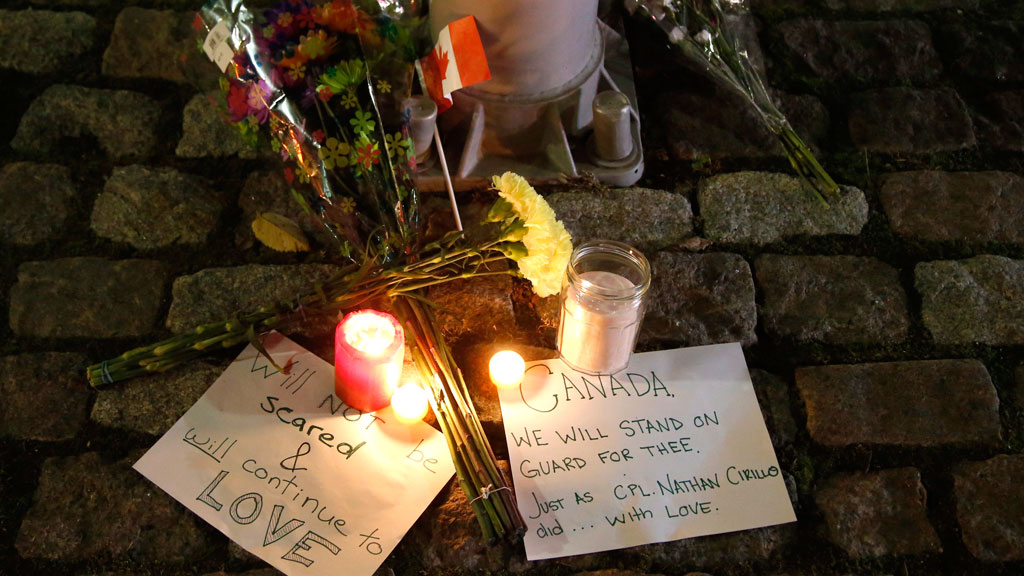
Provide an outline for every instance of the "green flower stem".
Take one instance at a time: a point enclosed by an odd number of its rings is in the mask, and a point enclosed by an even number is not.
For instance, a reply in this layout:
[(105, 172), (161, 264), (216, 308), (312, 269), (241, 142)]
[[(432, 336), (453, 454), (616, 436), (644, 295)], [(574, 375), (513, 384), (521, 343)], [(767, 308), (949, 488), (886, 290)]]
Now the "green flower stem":
[(472, 404), (468, 399), (468, 389), (429, 310), (413, 294), (392, 300), (397, 314), (405, 327), (423, 378), (430, 383), (433, 395), (437, 400), (435, 409), (438, 420), (444, 430), (455, 438), (450, 444), (453, 459), (457, 462), (457, 470), (463, 470), (460, 480), (482, 526), (489, 525), (483, 532), (499, 537), (508, 536), (521, 536), (525, 531), (525, 526), (515, 504), (514, 496), (506, 480), (497, 468), (494, 456)]

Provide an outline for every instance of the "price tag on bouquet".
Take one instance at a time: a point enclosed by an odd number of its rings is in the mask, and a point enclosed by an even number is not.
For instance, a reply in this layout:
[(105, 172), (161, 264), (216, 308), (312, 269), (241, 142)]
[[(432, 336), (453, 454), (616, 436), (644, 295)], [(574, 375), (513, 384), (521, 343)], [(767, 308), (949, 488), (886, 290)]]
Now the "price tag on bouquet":
[(796, 521), (795, 516), (753, 389), (739, 343), (635, 354), (624, 371), (594, 376), (571, 370), (561, 359), (529, 363), (520, 387), (499, 389), (518, 505), (529, 530), (524, 538), (528, 559), (535, 560), (588, 553)]
[(229, 42), (230, 36), (230, 32), (226, 20), (221, 20), (213, 27), (207, 35), (203, 43), (203, 50), (207, 57), (218, 66), (222, 73), (226, 72), (227, 67), (234, 56), (234, 52)]
[(443, 436), (424, 422), (400, 423), (390, 408), (367, 414), (345, 405), (334, 396), (334, 367), (281, 335), (273, 332), (263, 342), (268, 354), (286, 371), (279, 371), (250, 344), (203, 396), (134, 466), (137, 470), (234, 541), (288, 575), (372, 575), (455, 471)]

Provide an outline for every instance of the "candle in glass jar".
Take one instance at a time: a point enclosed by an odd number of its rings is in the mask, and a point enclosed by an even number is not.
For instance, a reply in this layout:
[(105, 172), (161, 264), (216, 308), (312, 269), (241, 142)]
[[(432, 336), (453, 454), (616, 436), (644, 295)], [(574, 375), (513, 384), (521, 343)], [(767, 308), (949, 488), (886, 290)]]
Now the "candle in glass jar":
[(576, 248), (571, 258), (561, 296), (561, 306), (558, 336), (558, 349), (563, 360), (573, 369), (592, 374), (610, 374), (626, 368), (634, 346), (643, 316), (643, 298), (650, 284), (650, 268), (643, 254), (624, 244), (605, 239), (584, 244)]
[(347, 405), (366, 412), (376, 411), (389, 405), (394, 388), (401, 373), (404, 357), (404, 333), (401, 326), (392, 315), (373, 310), (361, 310), (347, 314), (336, 329), (335, 342), (335, 393)]

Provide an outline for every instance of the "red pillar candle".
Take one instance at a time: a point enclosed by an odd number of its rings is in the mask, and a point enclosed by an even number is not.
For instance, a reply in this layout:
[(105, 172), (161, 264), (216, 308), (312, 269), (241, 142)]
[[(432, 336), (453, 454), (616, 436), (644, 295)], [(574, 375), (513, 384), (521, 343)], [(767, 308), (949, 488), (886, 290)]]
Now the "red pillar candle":
[(389, 405), (393, 391), (401, 374), (404, 358), (404, 332), (398, 321), (391, 315), (373, 310), (360, 310), (346, 315), (336, 328), (335, 343), (335, 393), (345, 404), (366, 412), (376, 411)]

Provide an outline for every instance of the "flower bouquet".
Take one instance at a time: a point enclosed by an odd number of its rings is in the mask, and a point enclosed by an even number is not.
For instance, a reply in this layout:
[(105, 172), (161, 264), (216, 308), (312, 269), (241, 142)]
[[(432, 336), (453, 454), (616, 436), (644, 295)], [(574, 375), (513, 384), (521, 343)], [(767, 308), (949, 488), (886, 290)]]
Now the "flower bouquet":
[(736, 8), (745, 8), (745, 0), (626, 0), (625, 5), (630, 14), (646, 16), (666, 33), (671, 43), (710, 76), (741, 95), (751, 104), (767, 129), (778, 138), (793, 168), (822, 204), (827, 207), (829, 198), (838, 198), (839, 187), (821, 165), (772, 100), (747, 54), (727, 24), (723, 4)]
[(89, 383), (97, 387), (142, 374), (167, 370), (210, 350), (250, 342), (261, 351), (260, 334), (319, 317), (334, 318), (374, 298), (388, 297), (405, 329), (414, 360), (432, 394), (431, 404), (450, 449), (460, 482), (487, 538), (492, 541), (504, 536), (520, 537), (525, 529), (506, 478), (501, 474), (468, 394), (468, 389), (435, 320), (425, 289), (452, 280), (502, 274), (526, 277), (540, 297), (557, 293), (572, 249), (571, 239), (546, 202), (522, 178), (510, 173), (493, 179), (500, 196), (483, 221), (426, 244), (420, 236), (416, 188), (409, 174), (415, 164), (403, 101), (410, 94), (414, 60), (428, 48), (422, 17), (403, 0), (366, 1), (337, 0), (317, 5), (305, 0), (288, 0), (264, 12), (262, 20), (248, 10), (242, 0), (210, 0), (198, 15), (195, 26), (205, 33), (204, 50), (224, 68), (225, 113), (247, 133), (266, 138), (280, 151), (294, 198), (315, 214), (335, 242), (336, 258), (343, 266), (334, 277), (285, 302), (273, 302), (148, 346), (141, 347), (88, 368)]

